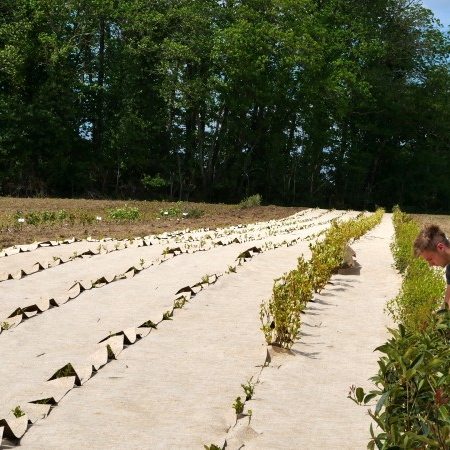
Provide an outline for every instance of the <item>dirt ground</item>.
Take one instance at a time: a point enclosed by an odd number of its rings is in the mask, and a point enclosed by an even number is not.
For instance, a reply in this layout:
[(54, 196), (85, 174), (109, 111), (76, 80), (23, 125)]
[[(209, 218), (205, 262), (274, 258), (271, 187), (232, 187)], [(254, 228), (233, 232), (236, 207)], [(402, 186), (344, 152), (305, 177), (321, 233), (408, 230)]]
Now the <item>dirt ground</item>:
[[(179, 203), (139, 201), (94, 200), (76, 199), (22, 198), (0, 197), (0, 249), (16, 245), (48, 240), (61, 240), (73, 238), (84, 239), (89, 236), (98, 239), (106, 237), (121, 239), (146, 236), (181, 229), (215, 228), (273, 220), (284, 218), (304, 209), (301, 207), (261, 206), (249, 208), (242, 208), (237, 205), (194, 203), (185, 202)], [(68, 220), (33, 225), (18, 222), (18, 216), (24, 217), (30, 213), (36, 213), (40, 215), (45, 211), (57, 213), (62, 210), (75, 217), (71, 224)], [(125, 208), (138, 208), (141, 215), (140, 220), (118, 223), (108, 218), (108, 211), (114, 208)], [(182, 216), (183, 211), (195, 211), (199, 217), (191, 218)], [(83, 218), (95, 218), (102, 217), (101, 221), (95, 220), (93, 224)], [(164, 211), (175, 212), (172, 216), (164, 216)]]

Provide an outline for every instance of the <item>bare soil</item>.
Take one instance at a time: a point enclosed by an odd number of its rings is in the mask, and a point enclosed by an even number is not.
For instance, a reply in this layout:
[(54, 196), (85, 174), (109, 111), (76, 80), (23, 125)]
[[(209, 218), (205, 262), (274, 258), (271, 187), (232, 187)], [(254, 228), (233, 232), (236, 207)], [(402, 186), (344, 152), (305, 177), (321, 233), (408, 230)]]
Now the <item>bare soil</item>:
[[(177, 203), (151, 201), (132, 201), (68, 199), (0, 197), (0, 249), (15, 245), (28, 244), (36, 241), (59, 240), (74, 238), (83, 239), (89, 236), (96, 239), (108, 237), (119, 239), (139, 237), (182, 229), (216, 228), (284, 218), (306, 208), (301, 207), (261, 206), (249, 208), (241, 208), (237, 205), (196, 203), (183, 202)], [(62, 210), (74, 217), (72, 221), (67, 220), (50, 223), (40, 223), (36, 225), (18, 222), (18, 217), (24, 217), (30, 213), (57, 212)], [(113, 208), (138, 208), (141, 216), (139, 220), (119, 223), (108, 218), (108, 211)], [(164, 215), (165, 211), (195, 211), (197, 218), (184, 218), (179, 215)], [(87, 217), (103, 218), (90, 223), (82, 218)]]

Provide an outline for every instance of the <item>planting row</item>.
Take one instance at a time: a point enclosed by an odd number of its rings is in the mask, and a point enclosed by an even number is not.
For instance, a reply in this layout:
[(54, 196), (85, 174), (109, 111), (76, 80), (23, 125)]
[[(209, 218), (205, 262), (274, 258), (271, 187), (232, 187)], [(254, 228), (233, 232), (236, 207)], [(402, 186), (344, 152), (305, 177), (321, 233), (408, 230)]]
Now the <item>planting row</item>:
[(414, 258), (412, 250), (413, 241), (419, 231), (419, 226), (411, 217), (397, 208), (394, 212), (395, 242), (391, 245), (396, 267), (403, 276), (402, 286), (399, 294), (388, 302), (387, 309), (399, 326), (390, 330), (390, 338), (382, 345), (377, 348), (382, 354), (378, 361), (379, 368), (378, 373), (370, 378), (376, 387), (367, 393), (361, 388), (353, 387), (349, 398), (361, 405), (374, 405), (374, 409), (369, 409), (369, 414), (375, 422), (376, 428), (370, 426), (371, 439), (368, 444), (368, 449), (438, 449), (442, 450), (450, 448), (450, 340), (450, 315), (448, 309), (438, 310), (444, 296), (445, 283), (442, 272), (438, 268), (429, 267), (426, 261)]
[[(225, 264), (225, 267), (229, 267), (228, 268), (227, 272), (234, 273), (237, 267), (239, 267), (239, 263), (245, 262), (249, 258), (251, 258), (253, 254), (263, 252), (270, 249), (278, 247), (280, 248), (290, 246), (299, 242), (303, 241), (307, 234), (303, 232), (303, 236), (290, 240), (289, 242), (285, 240), (281, 241), (281, 239), (277, 242), (269, 244), (269, 242), (265, 242), (266, 245), (259, 247), (254, 247), (248, 248), (243, 247), (246, 244), (240, 244), (234, 243), (234, 245), (230, 246), (230, 251), (227, 252), (231, 257), (231, 253), (234, 253), (234, 258), (226, 257), (224, 251), (226, 250), (223, 246), (219, 246), (210, 250), (210, 252), (200, 252), (196, 253), (197, 256), (190, 254), (189, 255), (176, 252), (172, 253), (175, 255), (178, 254), (179, 258), (171, 258), (171, 262), (180, 259), (180, 262), (176, 264), (179, 268), (186, 267), (186, 261), (182, 262), (181, 258), (188, 258), (188, 261), (193, 261), (192, 258), (196, 257), (197, 259), (201, 257), (205, 261), (204, 265), (210, 269), (212, 266), (210, 261), (221, 262), (223, 266), (225, 262), (229, 259), (229, 264)], [(70, 317), (77, 325), (81, 322), (76, 318), (79, 318), (78, 310), (82, 310), (84, 307), (88, 311), (85, 311), (91, 323), (98, 319), (95, 317), (101, 317), (100, 324), (100, 325), (104, 322), (104, 318), (102, 316), (97, 316), (99, 309), (96, 313), (92, 308), (95, 308), (95, 304), (92, 303), (92, 299), (98, 299), (98, 294), (93, 293), (83, 300), (83, 304), (80, 304), (77, 308), (72, 307), (68, 309), (65, 315), (66, 317)], [(102, 351), (104, 354), (106, 346), (110, 344), (112, 353), (114, 353), (116, 339), (121, 339), (120, 336), (127, 336), (128, 342), (130, 342), (135, 339), (138, 340), (135, 336), (140, 336), (140, 332), (133, 332), (133, 327), (130, 328), (130, 325), (125, 325), (122, 329), (123, 331), (116, 332), (111, 330), (111, 325), (106, 324), (102, 326), (102, 329), (108, 329), (106, 336), (108, 339), (112, 339), (111, 344), (103, 343), (103, 349)], [(55, 317), (49, 317), (46, 321), (42, 322), (41, 327), (35, 327), (24, 329), (22, 338), (16, 344), (20, 346), (20, 342), (28, 341), (33, 340), (38, 342), (43, 337), (39, 338), (50, 323), (54, 326), (55, 322), (54, 321)], [(75, 376), (75, 383), (77, 379), (77, 376), (81, 383), (81, 379), (85, 379), (89, 378), (88, 369), (84, 370), (84, 369), (76, 371), (75, 368), (78, 368), (80, 365), (80, 361), (72, 360), (70, 364), (66, 362), (66, 364), (60, 365), (61, 368), (56, 371), (60, 374), (65, 374), (71, 376)], [(181, 291), (179, 298), (178, 296), (176, 300), (176, 304), (172, 303), (172, 308), (178, 308), (181, 306), (183, 306), (186, 300), (185, 294)], [(60, 338), (56, 338), (56, 334), (50, 337), (49, 344), (46, 348), (50, 348), (56, 342), (61, 341), (63, 345), (64, 338), (63, 338), (62, 334)], [(144, 278), (140, 284), (140, 285), (149, 292), (150, 292), (152, 288), (149, 284), (150, 278), (146, 277), (145, 281)], [(122, 292), (127, 292), (128, 300), (131, 300), (130, 293), (130, 289), (131, 285), (129, 284), (127, 286), (123, 286), (121, 289)], [(168, 280), (167, 275), (163, 275), (162, 273), (155, 277), (160, 280), (164, 280), (164, 284), (167, 285)], [(163, 316), (167, 319), (170, 318), (172, 313), (171, 310), (165, 307), (165, 312)], [(149, 320), (147, 315), (147, 320), (143, 321), (143, 323), (154, 324), (159, 321), (153, 317)], [(40, 355), (47, 352), (36, 349), (38, 348), (34, 349), (29, 353)], [(43, 355), (44, 356), (39, 356), (39, 360), (44, 363), (48, 363), (49, 359), (47, 358), (47, 354)], [(181, 278), (179, 275), (177, 278), (172, 280), (171, 286), (175, 286), (176, 284), (180, 282)], [(215, 277), (221, 275), (218, 271), (216, 274), (211, 275), (210, 279), (206, 280), (205, 278), (204, 282), (208, 282), (216, 278)], [(8, 340), (3, 342), (6, 347), (11, 345), (15, 340)], [(107, 293), (105, 289), (104, 299), (111, 296), (112, 292), (110, 289)], [(127, 321), (122, 319), (124, 312), (121, 312), (119, 307), (117, 314), (121, 316), (122, 323)], [(11, 352), (14, 353), (18, 351), (20, 347), (14, 348), (11, 348)], [(35, 328), (39, 329), (35, 329), (34, 338), (32, 338), (30, 332)], [(191, 286), (189, 289), (185, 288), (184, 291), (194, 290), (196, 288)], [(84, 348), (85, 344), (81, 345), (80, 343), (77, 343), (77, 347)], [(105, 360), (104, 355), (97, 355), (103, 362), (104, 358)], [(38, 401), (43, 401), (51, 397), (39, 398)], [(236, 255), (236, 250), (240, 247), (244, 248), (238, 251), (237, 258)], [(96, 338), (96, 343), (100, 340), (105, 339), (105, 335), (104, 337), (100, 339)], [(62, 333), (66, 332), (63, 324), (63, 328), (61, 330)], [(196, 266), (199, 264), (194, 262), (195, 263), (187, 263)], [(85, 333), (89, 334), (89, 329), (86, 329)], [(214, 252), (218, 254), (215, 256), (211, 254)], [(52, 380), (51, 383), (56, 384), (55, 380)], [(115, 296), (117, 297), (118, 292), (114, 292)], [(320, 227), (316, 227), (318, 228), (318, 233), (320, 233)], [(173, 273), (175, 266), (171, 267)], [(130, 284), (134, 280), (128, 280)], [(2, 360), (6, 361), (6, 358), (2, 357)], [(31, 359), (32, 360), (36, 358), (34, 355)], [(156, 289), (158, 289), (158, 285), (155, 285)], [(2, 397), (7, 399), (7, 395)], [(149, 275), (151, 278), (152, 274), (150, 272)], [(13, 334), (10, 338), (14, 339)], [(167, 264), (173, 264), (168, 261)], [(235, 261), (233, 266), (231, 262)], [(17, 334), (16, 339), (20, 336)], [(157, 275), (154, 272), (153, 276)], [(99, 305), (100, 309), (103, 306)], [(140, 326), (136, 328), (143, 328)], [(19, 283), (25, 282), (24, 280)], [(140, 288), (136, 290), (140, 291)], [(141, 302), (145, 304), (145, 301)], [(62, 347), (68, 347), (66, 345)], [(60, 358), (64, 354), (61, 354)], [(57, 369), (55, 367), (54, 371)], [(160, 292), (160, 289), (157, 291)], [(87, 309), (91, 308), (91, 310)], [(29, 357), (26, 359), (30, 359)], [(50, 375), (50, 379), (52, 378)], [(9, 428), (13, 428), (12, 426)], [(134, 305), (134, 299), (133, 302)]]

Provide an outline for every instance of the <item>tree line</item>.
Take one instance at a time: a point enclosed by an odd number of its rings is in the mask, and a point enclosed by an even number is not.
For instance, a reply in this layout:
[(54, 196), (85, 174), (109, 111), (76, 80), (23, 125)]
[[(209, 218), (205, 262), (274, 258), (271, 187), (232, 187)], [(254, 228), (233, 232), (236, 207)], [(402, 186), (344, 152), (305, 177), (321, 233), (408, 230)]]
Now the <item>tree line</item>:
[(404, 210), (450, 211), (450, 183), (446, 174), (450, 166), (450, 36), (419, 0), (2, 0), (0, 7), (0, 195), (28, 195), (156, 198), (234, 202), (258, 192), (264, 201), (279, 204), (363, 208), (401, 204)]

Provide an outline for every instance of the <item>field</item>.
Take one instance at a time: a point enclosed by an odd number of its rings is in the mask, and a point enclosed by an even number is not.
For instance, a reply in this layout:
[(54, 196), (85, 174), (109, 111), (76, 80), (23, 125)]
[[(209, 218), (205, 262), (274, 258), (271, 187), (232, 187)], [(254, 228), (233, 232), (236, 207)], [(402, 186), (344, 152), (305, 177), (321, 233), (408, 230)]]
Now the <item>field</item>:
[[(196, 448), (258, 449), (315, 448), (360, 449), (368, 445), (370, 420), (365, 411), (347, 399), (349, 388), (353, 383), (370, 389), (368, 378), (376, 372), (377, 364), (373, 349), (385, 340), (390, 319), (384, 313), (385, 302), (397, 294), (402, 279), (393, 268), (389, 246), (393, 232), (391, 216), (386, 213), (381, 224), (352, 245), (361, 268), (360, 274), (334, 275), (330, 284), (312, 300), (302, 315), (302, 335), (289, 351), (266, 346), (259, 316), (261, 302), (271, 297), (274, 280), (295, 267), (299, 256), (310, 257), (309, 245), (328, 229), (332, 219), (345, 220), (357, 216), (357, 211), (267, 207), (243, 209), (228, 205), (171, 204), (123, 202), (1, 199), (1, 216), (9, 237), (0, 256), (0, 324), (0, 438), (5, 449), (19, 445), (25, 449)], [(32, 212), (42, 221), (43, 213), (73, 212), (73, 222), (56, 219), (34, 225), (14, 221)], [(126, 220), (108, 213), (119, 209)], [(37, 240), (49, 241), (41, 244), (21, 245)], [(182, 215), (196, 209), (196, 218)], [(142, 215), (131, 219), (135, 207)]]
[[(241, 208), (237, 205), (192, 203), (186, 202), (178, 203), (134, 201), (113, 201), (73, 199), (48, 199), (0, 197), (0, 249), (19, 244), (27, 244), (37, 241), (75, 238), (82, 239), (89, 236), (99, 239), (106, 237), (122, 239), (161, 233), (183, 228), (213, 228), (278, 219), (288, 216), (302, 208), (270, 206), (249, 208)], [(137, 209), (140, 216), (127, 221), (127, 214)], [(120, 218), (109, 217), (117, 210), (125, 211)], [(31, 220), (19, 223), (19, 219), (25, 219), (27, 215)], [(36, 218), (41, 219), (36, 223)]]

